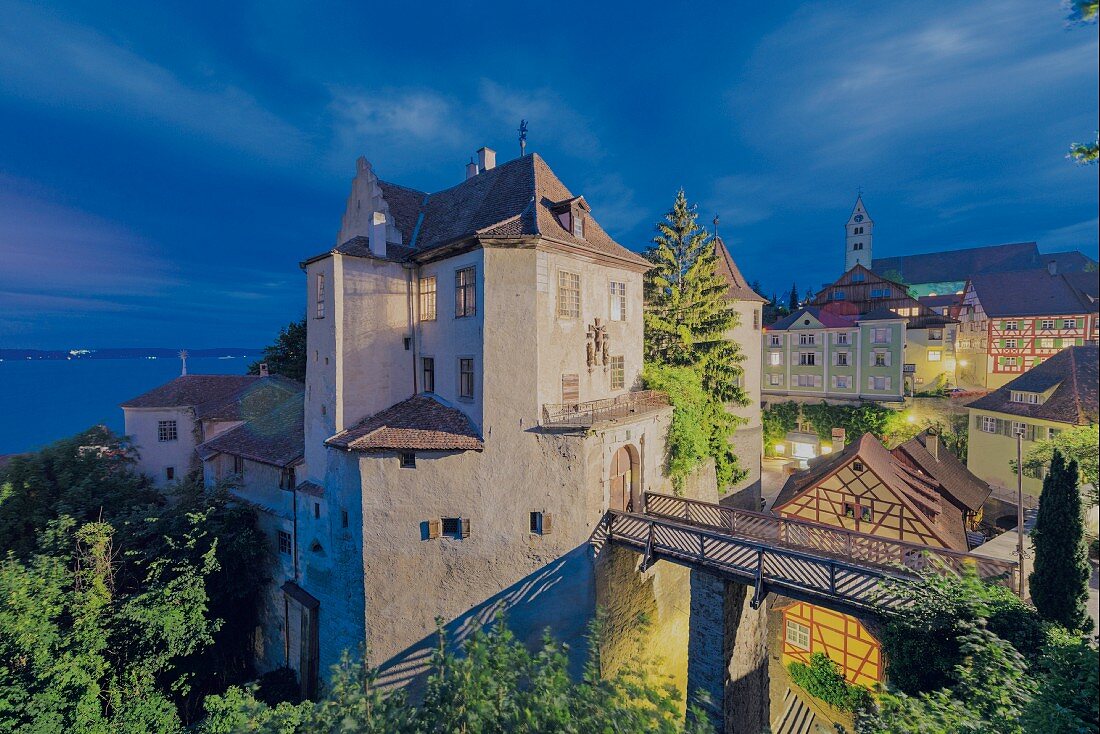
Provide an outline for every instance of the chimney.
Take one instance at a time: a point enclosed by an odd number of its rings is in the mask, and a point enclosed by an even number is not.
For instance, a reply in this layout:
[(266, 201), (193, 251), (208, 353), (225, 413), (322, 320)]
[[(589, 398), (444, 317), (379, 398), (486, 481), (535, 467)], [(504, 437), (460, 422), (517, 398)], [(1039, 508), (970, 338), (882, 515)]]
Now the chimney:
[(376, 257), (384, 258), (387, 252), (386, 241), (386, 231), (387, 227), (386, 216), (384, 212), (375, 211), (372, 216), (369, 234), (369, 246), (372, 254)]
[(466, 181), (474, 177), (478, 174), (478, 165), (471, 159), (469, 163), (466, 164)]
[(265, 363), (261, 363), (259, 366), (259, 377), (269, 377), (269, 372), (268, 365)]
[(488, 147), (482, 147), (477, 152), (480, 170), (483, 172), (494, 168), (496, 163), (496, 152)]
[(1050, 275), (1053, 276), (1057, 275), (1057, 264), (1055, 260), (1050, 260), (1047, 265), (1047, 269)]
[(938, 461), (939, 441), (937, 434), (933, 429), (928, 429), (925, 446), (930, 455)]

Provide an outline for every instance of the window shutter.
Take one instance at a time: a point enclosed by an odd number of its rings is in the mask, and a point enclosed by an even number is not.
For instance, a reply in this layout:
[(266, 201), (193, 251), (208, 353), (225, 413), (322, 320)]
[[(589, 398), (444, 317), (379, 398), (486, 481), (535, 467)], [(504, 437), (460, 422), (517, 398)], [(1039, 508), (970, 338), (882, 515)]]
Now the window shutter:
[(470, 520), (467, 518), (461, 518), (461, 530), (460, 534), (462, 538), (468, 538), (470, 535)]
[(974, 414), (974, 429), (980, 429), (982, 425), (982, 416), (978, 414)]
[(874, 389), (874, 384), (873, 377), (868, 376), (867, 381), (867, 389), (870, 389), (868, 390)]
[(885, 389), (889, 390), (890, 388), (891, 390), (891, 377), (886, 377), (885, 380)]
[(552, 523), (553, 518), (552, 513), (544, 512), (542, 515), (542, 535), (551, 534), (553, 526)]
[(579, 402), (579, 375), (575, 373), (562, 375), (562, 403), (575, 403)]
[(440, 537), (441, 533), (441, 520), (437, 518), (428, 521), (428, 535), (429, 539), (436, 539)]
[(817, 387), (821, 387), (822, 385), (822, 376), (820, 375), (815, 375), (814, 378), (814, 386)]
[(885, 355), (885, 362), (886, 366), (890, 366), (891, 364), (892, 353), (888, 352)]

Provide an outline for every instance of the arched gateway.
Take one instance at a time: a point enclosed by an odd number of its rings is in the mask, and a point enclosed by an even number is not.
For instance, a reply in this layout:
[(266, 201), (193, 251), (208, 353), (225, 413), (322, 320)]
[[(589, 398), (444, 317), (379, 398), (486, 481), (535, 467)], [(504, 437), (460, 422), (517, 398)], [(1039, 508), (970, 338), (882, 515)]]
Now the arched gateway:
[(633, 506), (632, 497), (639, 478), (637, 449), (630, 445), (624, 445), (615, 452), (612, 459), (610, 473), (610, 489), (609, 506), (610, 510), (631, 511)]

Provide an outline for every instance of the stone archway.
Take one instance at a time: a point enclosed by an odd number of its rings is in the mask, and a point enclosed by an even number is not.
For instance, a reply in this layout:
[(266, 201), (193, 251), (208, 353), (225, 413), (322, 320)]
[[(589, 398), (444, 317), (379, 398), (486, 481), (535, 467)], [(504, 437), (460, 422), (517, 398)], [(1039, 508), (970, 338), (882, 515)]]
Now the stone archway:
[(612, 457), (609, 479), (609, 510), (630, 511), (635, 505), (634, 499), (639, 493), (640, 468), (639, 463), (639, 454), (635, 446), (627, 444), (619, 448)]

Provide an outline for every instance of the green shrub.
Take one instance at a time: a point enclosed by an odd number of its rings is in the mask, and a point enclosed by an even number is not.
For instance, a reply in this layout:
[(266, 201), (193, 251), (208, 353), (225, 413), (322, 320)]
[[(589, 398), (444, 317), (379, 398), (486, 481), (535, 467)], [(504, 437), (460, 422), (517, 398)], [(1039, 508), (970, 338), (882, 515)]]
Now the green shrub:
[(792, 662), (788, 664), (788, 671), (793, 682), (815, 697), (842, 711), (854, 711), (871, 703), (870, 692), (864, 687), (847, 683), (837, 663), (823, 653), (818, 652), (811, 655), (809, 666), (800, 662)]

